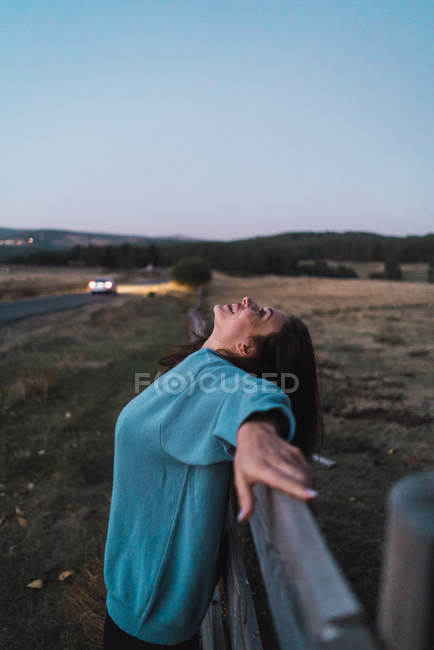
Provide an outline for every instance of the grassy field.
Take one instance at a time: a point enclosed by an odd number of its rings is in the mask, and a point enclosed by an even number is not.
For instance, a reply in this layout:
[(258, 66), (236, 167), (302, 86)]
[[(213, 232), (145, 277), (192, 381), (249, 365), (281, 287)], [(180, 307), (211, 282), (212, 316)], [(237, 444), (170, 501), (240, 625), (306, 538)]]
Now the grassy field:
[[(102, 576), (102, 564), (112, 477), (114, 423), (120, 410), (134, 395), (134, 372), (153, 372), (167, 342), (182, 342), (187, 336), (187, 309), (193, 297), (181, 293), (149, 297), (119, 296), (104, 305), (95, 304), (76, 310), (28, 319), (2, 329), (0, 377), (0, 418), (1, 422), (0, 479), (1, 604), (0, 613), (0, 647), (9, 650), (36, 650), (60, 648), (64, 650), (94, 649), (100, 647), (102, 630), (105, 594)], [(42, 580), (42, 590), (25, 586), (36, 580)], [(65, 572), (75, 572), (62, 581), (59, 577)]]
[[(319, 360), (322, 398), (325, 415), (325, 442), (321, 454), (338, 462), (331, 470), (315, 463), (315, 479), (319, 495), (316, 500), (323, 534), (350, 583), (364, 606), (371, 622), (375, 620), (383, 545), (386, 495), (393, 483), (409, 473), (434, 467), (433, 440), (434, 407), (432, 400), (434, 344), (432, 337), (434, 285), (366, 280), (340, 280), (268, 276), (241, 280), (214, 273), (214, 279), (206, 293), (207, 308), (217, 303), (234, 302), (247, 294), (262, 305), (276, 306), (303, 319), (311, 333)], [(256, 601), (263, 635), (267, 640), (267, 650), (274, 650), (275, 645), (248, 523), (240, 524), (251, 583), (255, 585)]]
[[(100, 647), (105, 595), (102, 577), (102, 563), (112, 478), (113, 429), (118, 412), (134, 394), (134, 372), (152, 372), (167, 343), (187, 340), (187, 311), (194, 297), (188, 294), (157, 294), (152, 297), (119, 295), (107, 304), (92, 304), (81, 309), (28, 319), (2, 329), (0, 348), (0, 414), (2, 431), (0, 461), (0, 536), (2, 556), (0, 647), (9, 650), (57, 648), (64, 650), (88, 650)], [(434, 286), (420, 283), (275, 277), (240, 279), (217, 273), (204, 294), (208, 310), (217, 302), (232, 302), (247, 294), (266, 305), (278, 306), (303, 318), (309, 327), (320, 359), (322, 394), (326, 420), (326, 439), (322, 453), (338, 462), (334, 468), (315, 467), (321, 525), (327, 541), (372, 619), (375, 614), (383, 536), (385, 497), (391, 485), (402, 476), (434, 465), (430, 436), (434, 414), (431, 400), (433, 344), (430, 335)], [(240, 526), (266, 650), (274, 650), (273, 636), (247, 523)], [(42, 579), (42, 589), (27, 588), (29, 582)], [(58, 579), (64, 572), (74, 571), (64, 580)]]
[[(13, 300), (40, 296), (61, 294), (68, 292), (87, 292), (87, 284), (90, 278), (100, 275), (107, 275), (115, 278), (119, 285), (118, 292), (122, 293), (131, 290), (131, 284), (169, 275), (171, 271), (167, 268), (158, 268), (152, 273), (148, 273), (143, 270), (127, 270), (107, 271), (107, 269), (90, 267), (41, 267), (26, 265), (5, 265), (0, 265), (0, 301)], [(427, 279), (427, 263), (401, 265), (403, 279), (407, 281), (425, 283)], [(383, 262), (350, 262), (343, 263), (354, 268), (361, 279), (367, 279), (370, 272), (381, 272), (383, 268)], [(333, 266), (342, 263), (329, 260), (328, 263)]]

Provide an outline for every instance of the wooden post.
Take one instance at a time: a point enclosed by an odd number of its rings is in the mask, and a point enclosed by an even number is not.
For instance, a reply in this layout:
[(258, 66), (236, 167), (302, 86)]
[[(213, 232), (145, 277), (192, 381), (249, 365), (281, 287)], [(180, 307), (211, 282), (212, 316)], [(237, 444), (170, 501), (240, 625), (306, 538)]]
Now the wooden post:
[(434, 646), (434, 471), (411, 474), (397, 483), (389, 494), (388, 503), (386, 539), (379, 604), (378, 630), (388, 650), (432, 650)]
[(235, 650), (262, 650), (262, 646), (254, 604), (244, 564), (241, 546), (237, 531), (237, 527), (231, 502), (229, 504), (226, 533), (228, 537), (228, 556), (226, 565), (224, 569), (224, 579), (225, 591), (228, 613), (228, 621), (232, 646)]
[(203, 650), (227, 650), (222, 617), (222, 601), (219, 590), (219, 586), (216, 585), (212, 601), (202, 622), (200, 630), (201, 641)]

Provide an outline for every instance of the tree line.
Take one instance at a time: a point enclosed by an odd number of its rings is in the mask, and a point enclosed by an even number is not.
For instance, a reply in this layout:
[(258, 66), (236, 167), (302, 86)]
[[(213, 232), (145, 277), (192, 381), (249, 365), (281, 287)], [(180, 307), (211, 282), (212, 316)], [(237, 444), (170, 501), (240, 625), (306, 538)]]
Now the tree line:
[(300, 273), (338, 277), (357, 277), (355, 270), (343, 264), (329, 266), (324, 260), (339, 262), (378, 261), (399, 264), (404, 263), (431, 262), (434, 258), (434, 235), (399, 237), (389, 237), (368, 233), (310, 233), (292, 233), (224, 242), (199, 240), (141, 245), (126, 243), (120, 245), (78, 246), (61, 250), (39, 250), (25, 257), (12, 257), (10, 262), (56, 265), (71, 264), (83, 264), (87, 266), (102, 266), (110, 268), (138, 268), (151, 263), (155, 266), (172, 266), (184, 258), (194, 256), (203, 258), (211, 268), (237, 275), (267, 274), (296, 275)]

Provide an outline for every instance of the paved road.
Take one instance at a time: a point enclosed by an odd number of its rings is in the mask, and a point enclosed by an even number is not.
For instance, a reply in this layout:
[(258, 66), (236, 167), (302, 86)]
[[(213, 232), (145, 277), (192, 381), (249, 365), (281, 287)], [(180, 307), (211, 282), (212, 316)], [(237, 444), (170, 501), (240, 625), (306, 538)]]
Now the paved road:
[(9, 302), (0, 302), (0, 325), (32, 316), (45, 314), (80, 307), (92, 303), (100, 301), (112, 300), (116, 298), (114, 295), (94, 295), (87, 293), (81, 294), (70, 294), (18, 300)]
[[(97, 294), (84, 293), (80, 294), (69, 294), (28, 299), (21, 299), (16, 301), (6, 302), (0, 302), (0, 325), (36, 315), (40, 315), (79, 307), (96, 302), (116, 299), (116, 296), (111, 294)], [(134, 283), (137, 285), (148, 285), (165, 283), (169, 281), (170, 277), (147, 279), (140, 283)]]

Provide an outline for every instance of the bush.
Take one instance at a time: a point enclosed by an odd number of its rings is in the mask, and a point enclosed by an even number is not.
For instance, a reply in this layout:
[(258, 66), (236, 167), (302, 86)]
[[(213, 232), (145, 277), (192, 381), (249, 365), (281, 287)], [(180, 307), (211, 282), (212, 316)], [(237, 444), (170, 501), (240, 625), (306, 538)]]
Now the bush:
[(357, 278), (358, 275), (354, 268), (343, 265), (333, 266), (328, 265), (325, 260), (319, 259), (313, 263), (298, 264), (298, 275), (308, 275), (321, 277), (338, 278)]
[(399, 264), (396, 260), (390, 259), (385, 262), (384, 269), (384, 274), (386, 279), (395, 280), (402, 280), (402, 272)]
[(196, 287), (211, 280), (212, 276), (211, 270), (207, 263), (201, 258), (197, 256), (191, 256), (193, 257), (182, 258), (172, 269), (172, 275), (175, 281), (176, 281), (180, 284)]
[(383, 272), (369, 273), (369, 278), (372, 279), (399, 280), (402, 280), (402, 272), (399, 263), (393, 259), (388, 259), (384, 264), (384, 268)]
[(335, 277), (340, 278), (358, 278), (358, 274), (354, 268), (352, 267), (347, 266), (343, 265), (338, 265), (336, 269), (335, 270)]

